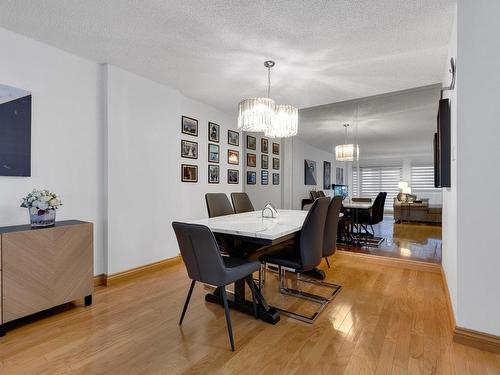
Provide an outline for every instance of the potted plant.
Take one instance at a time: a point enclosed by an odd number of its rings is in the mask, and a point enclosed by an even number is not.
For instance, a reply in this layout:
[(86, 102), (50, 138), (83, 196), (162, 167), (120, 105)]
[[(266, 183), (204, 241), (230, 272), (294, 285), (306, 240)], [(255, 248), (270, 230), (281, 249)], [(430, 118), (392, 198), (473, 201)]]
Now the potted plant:
[(22, 199), (21, 207), (28, 209), (31, 223), (31, 227), (45, 227), (55, 225), (56, 211), (62, 204), (58, 195), (45, 189), (41, 190), (35, 189)]

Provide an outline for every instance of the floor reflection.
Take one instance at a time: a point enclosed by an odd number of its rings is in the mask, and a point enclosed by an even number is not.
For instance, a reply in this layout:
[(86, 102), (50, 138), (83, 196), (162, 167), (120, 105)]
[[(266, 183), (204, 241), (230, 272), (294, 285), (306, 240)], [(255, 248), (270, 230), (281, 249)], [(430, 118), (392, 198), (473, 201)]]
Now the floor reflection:
[(382, 223), (374, 226), (375, 236), (384, 238), (385, 239), (378, 248), (370, 247), (355, 247), (339, 246), (339, 249), (353, 252), (409, 259), (437, 263), (441, 263), (442, 235), (442, 229), (440, 225), (415, 223), (394, 223), (392, 216), (386, 216)]

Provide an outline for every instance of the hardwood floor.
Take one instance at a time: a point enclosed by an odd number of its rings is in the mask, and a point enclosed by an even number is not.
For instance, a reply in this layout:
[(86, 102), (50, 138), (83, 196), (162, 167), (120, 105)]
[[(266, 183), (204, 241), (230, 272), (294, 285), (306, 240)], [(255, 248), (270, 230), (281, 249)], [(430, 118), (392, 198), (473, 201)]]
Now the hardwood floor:
[(374, 225), (375, 236), (384, 238), (385, 239), (379, 247), (353, 247), (341, 246), (342, 250), (360, 253), (393, 257), (403, 259), (408, 259), (436, 263), (441, 263), (442, 237), (442, 230), (440, 225), (434, 224), (412, 223), (394, 223), (393, 216), (386, 216), (380, 224)]
[[(58, 314), (43, 314), (34, 319), (19, 323), (0, 340), (0, 374), (272, 374), (500, 374), (500, 356), (453, 343), (442, 281), (440, 273), (418, 271), (385, 266), (345, 255), (336, 254), (327, 280), (343, 285), (343, 289), (312, 326), (284, 317), (274, 326), (232, 310), (233, 327), (237, 352), (230, 352), (222, 306), (204, 302), (205, 287), (197, 285), (182, 328), (177, 325), (181, 309), (190, 283), (182, 264), (106, 288), (100, 288), (94, 296), (94, 305), (87, 307), (63, 306)], [(273, 274), (268, 273), (267, 297), (280, 301), (273, 283)], [(308, 303), (295, 300), (293, 308), (305, 308)]]

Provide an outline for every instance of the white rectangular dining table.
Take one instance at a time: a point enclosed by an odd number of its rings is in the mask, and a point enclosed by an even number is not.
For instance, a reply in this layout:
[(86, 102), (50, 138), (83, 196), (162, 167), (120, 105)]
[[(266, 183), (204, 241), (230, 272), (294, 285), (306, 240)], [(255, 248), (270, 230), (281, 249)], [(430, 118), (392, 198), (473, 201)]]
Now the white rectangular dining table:
[(264, 245), (274, 245), (294, 237), (301, 229), (308, 211), (279, 209), (277, 218), (270, 218), (262, 217), (262, 212), (258, 211), (194, 220), (188, 222), (194, 224), (200, 224), (209, 227), (215, 233), (220, 233), (240, 237)]
[(373, 202), (354, 202), (350, 201), (352, 202), (343, 202), (342, 204), (344, 208), (351, 209), (359, 209), (364, 210), (371, 209), (373, 205)]

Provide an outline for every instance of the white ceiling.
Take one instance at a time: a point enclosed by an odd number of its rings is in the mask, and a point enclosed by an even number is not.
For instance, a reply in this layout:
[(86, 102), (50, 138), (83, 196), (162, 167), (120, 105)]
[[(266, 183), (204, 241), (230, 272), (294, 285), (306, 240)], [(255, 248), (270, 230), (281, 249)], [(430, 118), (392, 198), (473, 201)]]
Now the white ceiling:
[(234, 114), (240, 98), (266, 95), (266, 73), (262, 61), (273, 58), (277, 63), (272, 75), (273, 87), (270, 95), (278, 101), (302, 108), (426, 85), (441, 81), (452, 24), (455, 0), (356, 0), (331, 1), (197, 0), (155, 0), (143, 1), (121, 0), (42, 0), (0, 0), (0, 26), (99, 62), (107, 62), (176, 88), (188, 96)]
[(437, 112), (440, 94), (440, 85), (433, 85), (424, 87), (365, 98), (304, 109), (299, 111), (299, 137), (308, 143), (326, 151), (333, 152), (335, 145), (345, 143), (345, 134), (343, 124), (349, 123), (349, 143), (354, 143), (357, 139), (360, 149), (360, 160), (375, 159), (386, 159), (395, 158), (399, 160), (406, 158), (431, 160), (432, 156), (433, 135), (436, 131)]

